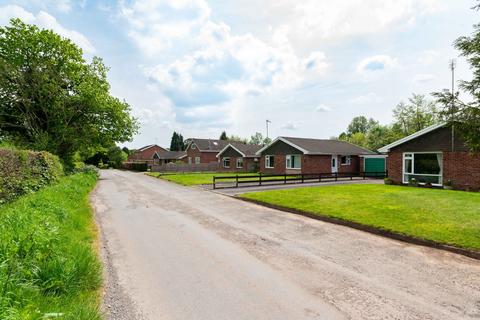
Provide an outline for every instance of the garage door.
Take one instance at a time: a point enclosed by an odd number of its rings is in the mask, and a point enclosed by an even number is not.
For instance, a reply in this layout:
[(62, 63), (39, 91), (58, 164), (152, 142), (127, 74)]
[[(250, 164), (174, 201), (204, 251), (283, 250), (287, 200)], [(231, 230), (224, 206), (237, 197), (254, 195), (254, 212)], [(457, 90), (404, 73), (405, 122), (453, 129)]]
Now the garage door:
[(376, 172), (381, 173), (385, 172), (385, 158), (365, 158), (365, 172), (368, 173), (372, 173)]

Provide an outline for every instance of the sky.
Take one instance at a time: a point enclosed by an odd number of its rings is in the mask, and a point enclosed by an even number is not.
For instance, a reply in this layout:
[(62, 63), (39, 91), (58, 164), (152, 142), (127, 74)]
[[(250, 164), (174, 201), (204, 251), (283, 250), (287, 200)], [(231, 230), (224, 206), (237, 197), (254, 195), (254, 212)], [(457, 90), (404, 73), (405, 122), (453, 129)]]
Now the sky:
[(248, 138), (256, 132), (266, 135), (265, 120), (270, 120), (269, 137), (286, 136), (324, 138), (339, 136), (354, 116), (363, 115), (387, 124), (392, 122), (392, 110), (401, 101), (406, 101), (413, 93), (426, 94), (452, 87), (448, 61), (453, 58), (457, 59), (456, 79), (471, 79), (471, 70), (452, 45), (455, 39), (472, 33), (474, 24), (478, 23), (479, 12), (472, 10), (474, 0), (302, 0), (215, 0), (166, 0), (122, 1), (24, 0), (12, 1), (0, 0), (0, 25), (8, 24), (10, 18), (20, 18), (26, 22), (50, 29), (70, 39), (82, 48), (87, 61), (98, 55), (110, 69), (108, 76), (112, 95), (128, 102), (141, 125), (140, 132), (126, 146), (133, 148), (155, 143), (168, 147), (174, 129), (185, 137), (218, 138), (223, 129), (229, 134)]

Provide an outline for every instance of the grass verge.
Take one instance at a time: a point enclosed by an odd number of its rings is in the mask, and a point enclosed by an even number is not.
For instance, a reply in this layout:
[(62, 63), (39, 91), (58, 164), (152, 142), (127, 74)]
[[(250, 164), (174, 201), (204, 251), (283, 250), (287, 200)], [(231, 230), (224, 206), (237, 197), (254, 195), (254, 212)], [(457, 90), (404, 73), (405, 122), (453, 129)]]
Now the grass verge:
[(239, 197), (320, 216), (330, 217), (360, 224), (417, 238), (476, 251), (480, 250), (480, 193), (441, 190), (380, 185), (340, 185), (269, 191), (243, 194)]
[[(148, 172), (145, 174), (155, 177), (187, 186), (207, 184), (212, 184), (214, 176), (234, 176), (238, 174), (239, 176), (246, 175), (255, 175), (255, 173), (211, 173), (213, 172), (205, 173), (185, 173), (177, 174), (152, 172)], [(222, 182), (226, 182), (229, 180), (222, 180)]]
[(59, 183), (23, 197), (0, 208), (0, 319), (47, 319), (52, 318), (84, 320), (100, 319), (98, 290), (101, 285), (101, 265), (93, 245), (96, 237), (88, 195), (96, 183), (97, 177), (94, 173), (79, 173), (59, 179)]

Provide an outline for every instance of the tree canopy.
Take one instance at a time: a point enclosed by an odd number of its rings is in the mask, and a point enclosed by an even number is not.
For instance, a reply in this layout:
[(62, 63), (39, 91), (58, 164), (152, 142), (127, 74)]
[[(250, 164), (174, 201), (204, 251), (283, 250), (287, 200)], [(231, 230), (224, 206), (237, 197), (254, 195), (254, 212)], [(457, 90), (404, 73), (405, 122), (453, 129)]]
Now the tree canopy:
[(183, 137), (181, 134), (174, 131), (172, 135), (170, 146), (170, 150), (173, 151), (181, 151), (185, 150), (185, 145)]
[(226, 131), (222, 131), (221, 136), (220, 134), (219, 140), (228, 140), (228, 135), (227, 137)]
[(13, 19), (8, 26), (0, 27), (0, 135), (22, 146), (37, 150), (46, 150), (59, 155), (68, 165), (76, 151), (87, 151), (91, 153), (100, 148), (107, 148), (116, 142), (129, 141), (138, 129), (138, 123), (130, 114), (130, 105), (109, 94), (110, 87), (107, 78), (108, 69), (99, 57), (94, 57), (91, 63), (87, 63), (83, 57), (82, 50), (68, 39), (63, 38), (52, 31), (41, 29), (33, 25), (26, 24), (18, 19)]
[[(473, 73), (473, 77), (471, 81), (460, 81), (459, 88), (474, 99), (470, 102), (466, 103), (459, 99), (459, 92), (455, 93), (445, 89), (443, 91), (434, 93), (433, 94), (443, 106), (442, 114), (445, 116), (449, 125), (453, 125), (457, 133), (461, 134), (471, 151), (480, 152), (480, 24), (474, 25), (474, 32), (472, 36), (464, 36), (457, 39), (454, 44), (455, 48), (460, 51), (460, 55), (465, 57)], [(479, 8), (478, 4), (475, 9)]]

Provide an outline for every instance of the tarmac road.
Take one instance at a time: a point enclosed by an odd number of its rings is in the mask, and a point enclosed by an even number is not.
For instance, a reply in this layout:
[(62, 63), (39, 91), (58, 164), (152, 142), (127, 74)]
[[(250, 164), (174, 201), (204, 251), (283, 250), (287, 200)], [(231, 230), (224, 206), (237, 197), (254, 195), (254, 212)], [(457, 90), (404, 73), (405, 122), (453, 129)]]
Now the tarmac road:
[(213, 320), (322, 319), (480, 319), (480, 262), (460, 255), (383, 238), (356, 230), (258, 206), (205, 190), (180, 186), (141, 174), (115, 170), (104, 170), (92, 198), (101, 233), (102, 252), (106, 269), (104, 307), (109, 319), (209, 319)]

